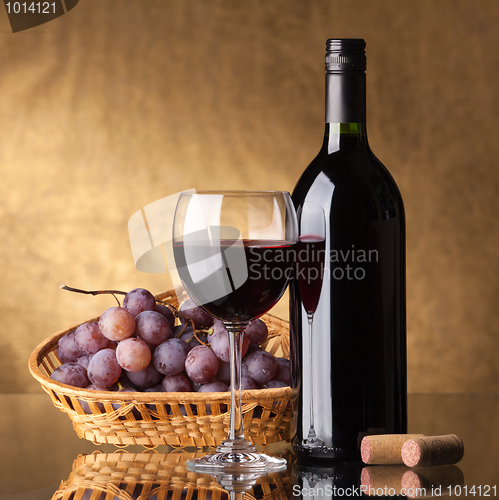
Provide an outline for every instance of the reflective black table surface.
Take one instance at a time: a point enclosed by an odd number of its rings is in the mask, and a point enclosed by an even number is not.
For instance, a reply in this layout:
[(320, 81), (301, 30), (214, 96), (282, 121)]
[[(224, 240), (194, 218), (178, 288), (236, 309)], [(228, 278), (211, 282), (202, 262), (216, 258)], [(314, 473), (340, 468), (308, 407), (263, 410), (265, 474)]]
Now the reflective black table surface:
[[(456, 434), (462, 438), (465, 446), (464, 458), (457, 465), (440, 468), (410, 469), (400, 466), (365, 466), (361, 464), (301, 463), (292, 453), (289, 443), (274, 444), (266, 448), (267, 452), (286, 456), (289, 464), (287, 471), (257, 478), (213, 477), (186, 471), (185, 460), (207, 450), (175, 449), (164, 446), (149, 451), (140, 446), (118, 448), (112, 445), (98, 445), (78, 438), (68, 417), (54, 407), (48, 395), (42, 392), (35, 394), (0, 394), (2, 409), (0, 416), (0, 500), (27, 499), (100, 500), (149, 498), (153, 500), (180, 499), (205, 499), (230, 498), (226, 490), (246, 491), (245, 498), (344, 498), (364, 496), (401, 497), (401, 478), (410, 470), (415, 484), (425, 489), (413, 490), (421, 495), (450, 498), (499, 498), (499, 394), (409, 394), (409, 432), (429, 435)], [(366, 478), (370, 478), (371, 490), (367, 489)]]

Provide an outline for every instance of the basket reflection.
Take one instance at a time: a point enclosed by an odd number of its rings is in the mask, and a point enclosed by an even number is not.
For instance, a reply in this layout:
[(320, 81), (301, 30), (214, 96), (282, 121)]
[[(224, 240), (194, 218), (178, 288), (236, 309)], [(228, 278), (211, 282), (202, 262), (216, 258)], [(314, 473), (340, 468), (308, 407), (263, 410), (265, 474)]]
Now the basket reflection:
[[(139, 453), (120, 451), (109, 453), (95, 452), (89, 455), (81, 455), (74, 461), (71, 473), (54, 494), (52, 500), (206, 500), (216, 500), (229, 499), (229, 491), (245, 491), (245, 499), (287, 499), (291, 497), (290, 473), (275, 473), (262, 476), (227, 476), (217, 478), (204, 474), (199, 474), (186, 469), (186, 460), (201, 457), (207, 452), (199, 449), (192, 451), (181, 449), (175, 449), (168, 453), (158, 453), (154, 451)], [(290, 448), (281, 451), (280, 455), (290, 458)]]

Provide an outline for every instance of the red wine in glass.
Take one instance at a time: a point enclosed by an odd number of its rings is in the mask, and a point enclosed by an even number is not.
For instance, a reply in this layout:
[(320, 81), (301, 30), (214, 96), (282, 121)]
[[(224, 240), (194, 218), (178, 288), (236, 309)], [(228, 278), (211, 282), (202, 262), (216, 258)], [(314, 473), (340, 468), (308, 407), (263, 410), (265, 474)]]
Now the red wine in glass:
[(325, 238), (321, 235), (301, 235), (297, 247), (297, 274), (300, 292), (303, 305), (307, 314), (311, 314), (315, 313), (320, 297), (323, 279), (325, 258)]
[[(173, 246), (175, 259), (179, 268), (179, 274), (188, 293), (211, 315), (223, 321), (240, 324), (245, 323), (261, 316), (273, 307), (283, 294), (293, 273), (296, 248), (296, 243), (285, 241), (247, 240), (222, 240), (216, 250), (220, 256), (219, 260), (221, 267), (214, 267), (212, 272), (204, 273), (202, 280), (195, 280), (189, 263), (207, 261), (216, 249), (202, 241), (188, 243), (188, 258), (183, 241), (175, 242)], [(231, 267), (229, 253), (241, 250), (247, 269), (247, 279), (239, 286), (234, 271)], [(205, 290), (211, 292), (220, 285), (220, 275), (225, 275), (227, 283), (224, 295), (214, 298), (207, 297)]]

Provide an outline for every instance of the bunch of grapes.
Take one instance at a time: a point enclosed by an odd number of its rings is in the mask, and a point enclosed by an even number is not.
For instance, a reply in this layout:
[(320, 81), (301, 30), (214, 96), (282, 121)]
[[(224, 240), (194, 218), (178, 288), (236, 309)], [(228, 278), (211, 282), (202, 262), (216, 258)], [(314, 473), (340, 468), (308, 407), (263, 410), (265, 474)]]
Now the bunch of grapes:
[[(230, 380), (229, 347), (229, 335), (222, 322), (212, 317), (190, 300), (185, 301), (178, 311), (157, 302), (150, 292), (140, 287), (125, 294), (122, 306), (112, 307), (103, 312), (98, 322), (88, 322), (63, 336), (57, 344), (57, 355), (62, 364), (50, 375), (54, 380), (76, 387), (98, 390), (106, 390), (156, 392), (223, 392), (229, 390)], [(267, 339), (268, 331), (266, 324), (259, 318), (249, 323), (242, 337), (242, 364), (241, 383), (242, 389), (274, 388), (290, 386), (290, 371), (289, 360), (275, 357), (260, 347)]]

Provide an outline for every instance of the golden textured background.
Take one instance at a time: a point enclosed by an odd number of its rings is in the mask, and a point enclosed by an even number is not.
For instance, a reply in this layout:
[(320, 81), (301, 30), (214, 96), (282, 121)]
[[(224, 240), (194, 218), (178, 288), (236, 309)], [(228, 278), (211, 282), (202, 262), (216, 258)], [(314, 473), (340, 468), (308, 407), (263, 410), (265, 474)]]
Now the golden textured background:
[[(249, 0), (244, 2), (160, 0), (83, 0), (71, 12), (50, 23), (14, 35), (4, 12), (0, 7), (0, 251), (2, 267), (0, 294), (0, 392), (32, 392), (41, 390), (27, 371), (27, 360), (34, 347), (53, 332), (96, 315), (115, 303), (112, 298), (81, 296), (59, 290), (60, 283), (88, 289), (145, 287), (156, 293), (170, 286), (165, 276), (142, 274), (134, 268), (128, 238), (127, 220), (136, 211), (155, 200), (188, 188), (291, 189), (322, 143), (324, 95), (323, 47), (328, 37), (363, 37), (368, 43), (368, 130), (372, 148), (393, 174), (405, 198), (407, 221), (409, 392), (499, 392), (499, 255), (499, 141), (494, 137), (499, 109), (499, 2), (487, 0), (425, 0), (402, 2), (395, 0)], [(287, 305), (281, 302), (276, 310), (286, 317)]]

